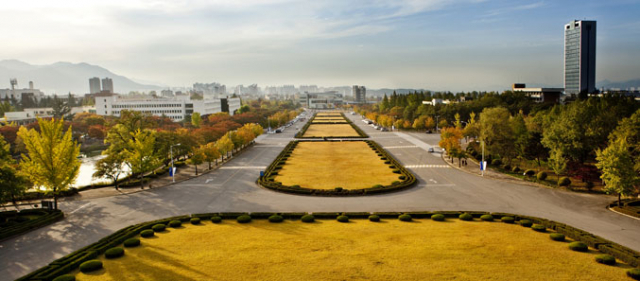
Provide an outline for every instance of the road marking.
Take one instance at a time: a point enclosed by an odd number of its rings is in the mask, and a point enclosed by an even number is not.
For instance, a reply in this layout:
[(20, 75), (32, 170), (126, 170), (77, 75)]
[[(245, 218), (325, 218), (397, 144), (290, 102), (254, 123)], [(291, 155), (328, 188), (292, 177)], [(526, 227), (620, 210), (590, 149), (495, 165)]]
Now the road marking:
[(455, 184), (427, 184), (427, 187), (443, 187), (456, 186)]
[(256, 169), (258, 170), (263, 169), (263, 170), (267, 168), (263, 166), (223, 166), (218, 169), (225, 170), (244, 169)]
[(448, 165), (434, 165), (429, 164), (425, 165), (405, 165), (405, 168), (414, 168), (412, 169), (419, 168), (450, 168), (450, 166)]
[(91, 205), (91, 203), (87, 203), (70, 212), (69, 214), (75, 213), (75, 212), (80, 210), (90, 205)]
[(435, 183), (433, 184), (438, 184), (436, 183), (438, 182), (433, 179), (429, 179), (429, 181)]
[(383, 147), (386, 149), (394, 149), (409, 148), (418, 148), (418, 146), (414, 146), (416, 145), (412, 146), (395, 146)]
[(208, 183), (214, 180), (211, 179), (207, 179), (205, 182), (205, 184), (209, 184)]

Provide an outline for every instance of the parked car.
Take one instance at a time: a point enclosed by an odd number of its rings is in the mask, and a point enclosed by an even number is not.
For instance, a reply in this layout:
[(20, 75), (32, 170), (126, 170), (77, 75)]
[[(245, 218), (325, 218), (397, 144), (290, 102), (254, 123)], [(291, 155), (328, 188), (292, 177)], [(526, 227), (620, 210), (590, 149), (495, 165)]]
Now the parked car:
[(276, 128), (275, 133), (282, 133), (282, 130), (281, 129), (277, 129)]
[(429, 149), (428, 147), (428, 152), (433, 153), (434, 153), (434, 149), (435, 148), (431, 147)]
[(389, 130), (387, 128), (383, 127), (381, 129), (382, 132), (388, 132)]

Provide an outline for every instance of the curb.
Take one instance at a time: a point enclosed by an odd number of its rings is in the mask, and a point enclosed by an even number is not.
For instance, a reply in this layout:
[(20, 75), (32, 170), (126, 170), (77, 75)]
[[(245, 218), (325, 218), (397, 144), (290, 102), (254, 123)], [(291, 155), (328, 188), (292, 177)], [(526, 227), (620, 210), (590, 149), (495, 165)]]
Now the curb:
[(640, 221), (640, 218), (636, 217), (626, 214), (619, 212), (609, 207), (606, 207), (606, 209), (608, 209), (610, 211), (618, 214), (621, 215), (634, 219)]

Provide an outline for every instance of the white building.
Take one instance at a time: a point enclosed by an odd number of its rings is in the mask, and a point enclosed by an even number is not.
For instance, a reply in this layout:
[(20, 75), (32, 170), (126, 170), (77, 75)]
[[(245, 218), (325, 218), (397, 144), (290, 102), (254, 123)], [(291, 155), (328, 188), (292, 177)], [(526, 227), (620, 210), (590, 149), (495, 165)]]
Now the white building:
[[(15, 99), (18, 101), (22, 101), (23, 98), (28, 98), (32, 97), (37, 103), (44, 97), (44, 93), (38, 89), (35, 89), (32, 81), (29, 81), (29, 89), (16, 89), (15, 86), (17, 86), (17, 80), (13, 79), (12, 82), (12, 89), (0, 89), (0, 102), (7, 100)], [(15, 85), (14, 83), (15, 80)]]
[[(36, 121), (36, 118), (49, 118), (53, 117), (53, 108), (27, 108), (22, 111), (14, 112), (5, 112), (5, 117), (6, 121), (10, 122), (14, 122), (20, 125), (31, 123)], [(69, 114), (74, 114), (84, 112), (95, 113), (95, 107), (89, 106), (83, 106), (81, 107), (72, 107)]]
[(240, 108), (240, 98), (232, 98), (195, 100), (191, 100), (189, 95), (178, 95), (172, 98), (133, 97), (125, 98), (117, 95), (99, 94), (96, 97), (96, 114), (107, 116), (115, 116), (119, 117), (122, 110), (126, 110), (137, 111), (157, 116), (166, 116), (175, 121), (181, 121), (186, 117), (196, 112), (205, 115), (226, 111), (233, 115), (234, 111)]
[(344, 102), (342, 94), (340, 94), (336, 91), (327, 91), (329, 92), (309, 93), (305, 93), (300, 95), (300, 100), (299, 102), (309, 109), (327, 109), (334, 108), (338, 105), (340, 105)]

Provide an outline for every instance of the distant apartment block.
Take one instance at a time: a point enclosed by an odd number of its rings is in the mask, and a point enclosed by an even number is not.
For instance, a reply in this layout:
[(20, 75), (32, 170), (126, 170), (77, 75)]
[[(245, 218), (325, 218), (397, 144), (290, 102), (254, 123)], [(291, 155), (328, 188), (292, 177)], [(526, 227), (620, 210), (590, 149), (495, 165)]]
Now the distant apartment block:
[(596, 21), (581, 21), (575, 20), (565, 25), (564, 75), (564, 90), (566, 94), (594, 93), (596, 89), (595, 85), (596, 81)]
[(114, 93), (113, 80), (110, 78), (107, 77), (102, 79), (102, 91), (105, 92), (110, 93)]
[(96, 112), (98, 115), (111, 116), (120, 116), (122, 110), (126, 110), (137, 111), (157, 116), (166, 116), (175, 121), (181, 121), (195, 112), (205, 115), (222, 112), (228, 112), (231, 116), (240, 106), (240, 98), (234, 98), (213, 99), (195, 100), (191, 100), (189, 95), (177, 95), (171, 98), (159, 97), (154, 98), (148, 96), (124, 97), (114, 94), (101, 93), (95, 96), (96, 104)]
[(516, 83), (512, 85), (512, 91), (517, 92), (521, 92), (525, 94), (538, 103), (558, 103), (563, 92), (564, 88), (527, 88), (525, 84), (520, 83)]
[(96, 77), (94, 77), (89, 79), (90, 93), (91, 94), (95, 94), (100, 92), (101, 90), (101, 85), (100, 78)]
[(208, 98), (218, 98), (226, 95), (226, 86), (219, 83), (194, 83), (193, 88), (193, 90), (197, 93), (202, 94), (205, 99)]
[(357, 103), (366, 103), (366, 88), (363, 86), (354, 85), (352, 88), (352, 92), (354, 100)]

